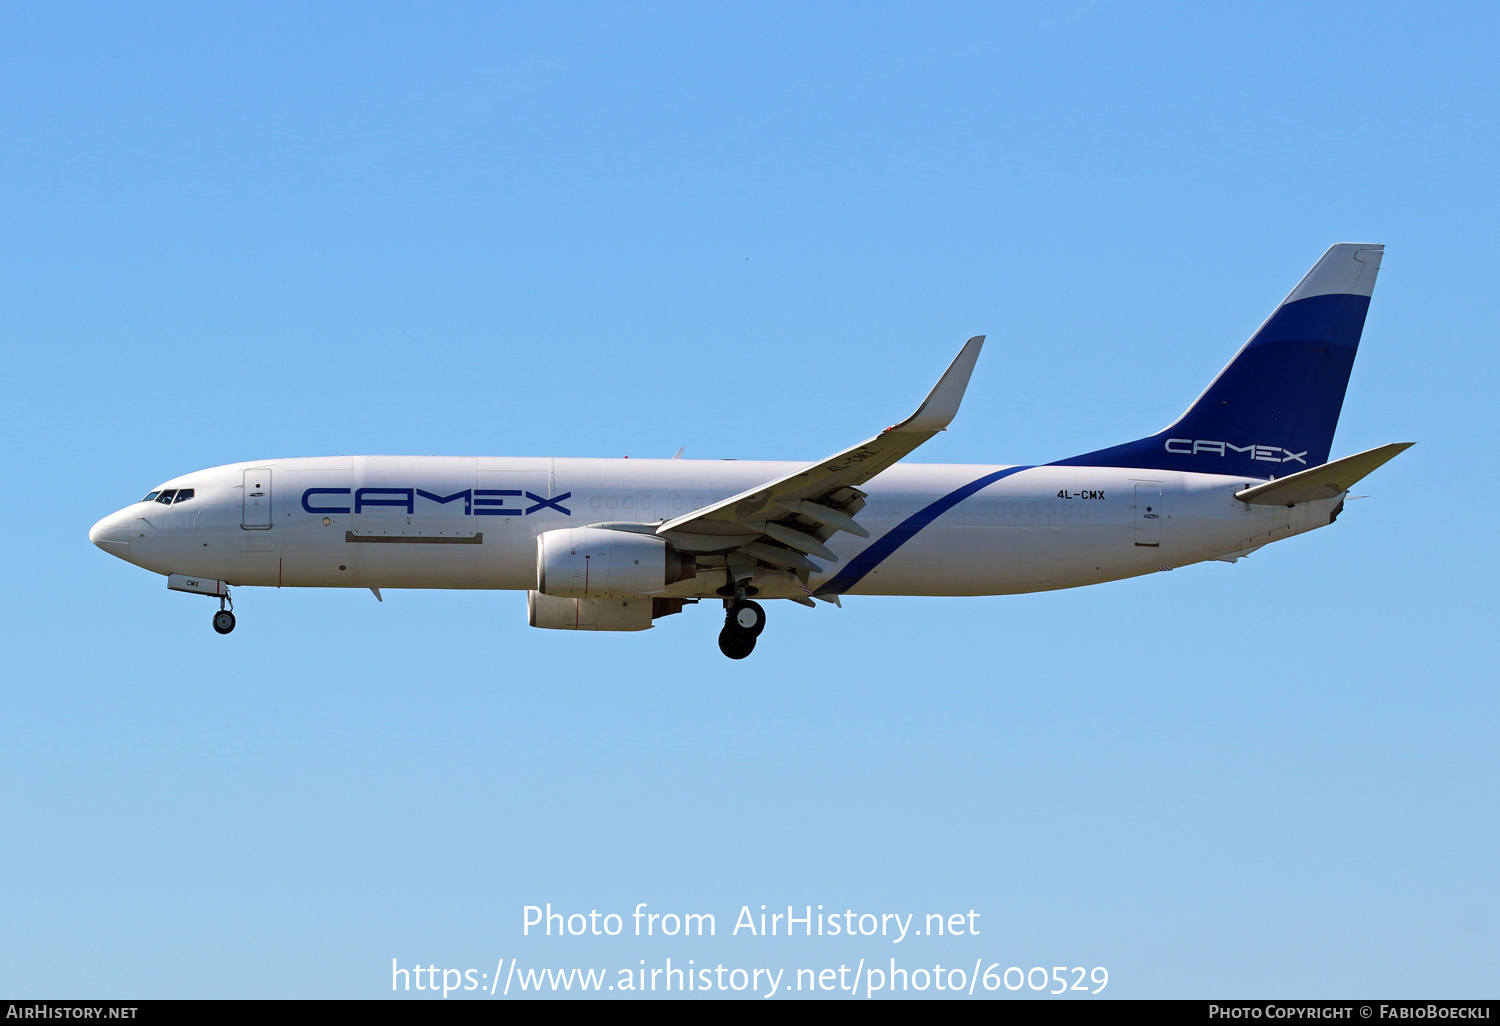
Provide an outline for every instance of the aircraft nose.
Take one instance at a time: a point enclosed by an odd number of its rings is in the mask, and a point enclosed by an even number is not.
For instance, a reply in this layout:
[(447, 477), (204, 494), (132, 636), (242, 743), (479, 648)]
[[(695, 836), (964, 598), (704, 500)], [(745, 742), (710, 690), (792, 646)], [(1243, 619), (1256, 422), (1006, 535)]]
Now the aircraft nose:
[(116, 513), (102, 519), (89, 530), (89, 540), (104, 551), (123, 558), (127, 556), (129, 549), (128, 533), (120, 521), (120, 515)]

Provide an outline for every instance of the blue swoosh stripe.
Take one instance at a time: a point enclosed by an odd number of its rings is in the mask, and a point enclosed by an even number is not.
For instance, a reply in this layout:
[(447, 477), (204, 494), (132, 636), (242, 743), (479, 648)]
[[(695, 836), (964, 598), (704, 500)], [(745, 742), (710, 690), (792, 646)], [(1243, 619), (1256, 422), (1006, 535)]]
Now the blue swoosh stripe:
[(1034, 466), (1017, 466), (998, 471), (977, 479), (938, 499), (911, 516), (868, 546), (833, 577), (816, 589), (815, 595), (842, 594), (854, 586), (881, 563), (939, 516), (970, 496), (992, 483), (1025, 470), (1034, 469)]

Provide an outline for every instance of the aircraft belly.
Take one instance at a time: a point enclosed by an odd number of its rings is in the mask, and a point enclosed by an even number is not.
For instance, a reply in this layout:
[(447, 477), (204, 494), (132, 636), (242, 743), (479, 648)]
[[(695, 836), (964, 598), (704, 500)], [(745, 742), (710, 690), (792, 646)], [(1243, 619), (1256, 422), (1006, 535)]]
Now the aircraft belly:
[[(1249, 510), (1233, 500), (1221, 481), (1200, 482), (1191, 490), (1170, 482), (1151, 503), (1162, 503), (1148, 544), (1142, 544), (1136, 521), (1142, 513), (1130, 492), (1111, 481), (1105, 492), (1132, 497), (1091, 503), (1088, 516), (1080, 515), (1079, 505), (1049, 504), (1044, 488), (1070, 486), (1066, 481), (1024, 482), (1029, 493), (992, 491), (978, 496), (991, 502), (988, 521), (977, 503), (972, 512), (951, 511), (929, 523), (872, 569), (846, 593), (877, 595), (963, 595), (1006, 594), (1074, 587), (1131, 577), (1198, 562), (1324, 525), (1331, 507), (1294, 514), (1286, 509)], [(899, 521), (892, 516), (880, 533), (894, 529)], [(899, 515), (909, 515), (914, 506), (902, 502)]]
[(288, 532), (281, 585), (292, 587), (388, 587), (392, 588), (525, 590), (535, 586), (535, 538), (529, 530), (497, 519), (485, 523), (471, 535), (422, 531), (423, 524), (414, 524), (412, 534), (356, 535), (350, 530), (331, 531), (318, 527), (302, 532)]
[(1126, 525), (1097, 522), (1052, 526), (931, 526), (894, 553), (851, 589), (849, 594), (951, 596), (1019, 593), (1070, 587), (1144, 573), (1151, 569), (1132, 546)]

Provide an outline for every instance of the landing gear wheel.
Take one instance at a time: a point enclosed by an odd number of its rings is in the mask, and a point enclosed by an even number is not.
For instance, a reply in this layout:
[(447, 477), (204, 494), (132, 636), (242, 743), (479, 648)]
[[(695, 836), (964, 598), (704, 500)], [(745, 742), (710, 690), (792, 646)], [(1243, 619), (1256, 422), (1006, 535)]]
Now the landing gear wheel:
[(742, 659), (748, 656), (754, 649), (756, 642), (756, 636), (727, 623), (719, 635), (719, 646), (723, 654), (732, 659)]
[(758, 637), (764, 629), (766, 621), (764, 610), (759, 604), (742, 597), (727, 605), (725, 622), (719, 637), (719, 645), (722, 652), (731, 659), (743, 659), (753, 651)]
[(734, 603), (728, 610), (726, 623), (734, 626), (746, 633), (753, 639), (758, 637), (765, 628), (766, 618), (763, 608), (755, 601), (742, 600)]
[(234, 614), (227, 610), (219, 610), (213, 616), (213, 627), (216, 632), (222, 635), (226, 635), (233, 631), (236, 622)]

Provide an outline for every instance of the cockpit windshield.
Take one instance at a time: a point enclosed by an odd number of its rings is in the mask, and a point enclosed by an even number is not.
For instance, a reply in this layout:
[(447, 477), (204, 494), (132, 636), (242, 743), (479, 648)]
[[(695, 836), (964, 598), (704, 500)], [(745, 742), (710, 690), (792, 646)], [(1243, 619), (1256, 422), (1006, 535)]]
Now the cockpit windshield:
[(143, 502), (149, 502), (153, 501), (168, 505), (184, 502), (194, 498), (194, 489), (171, 489), (155, 490), (150, 492), (139, 501)]

